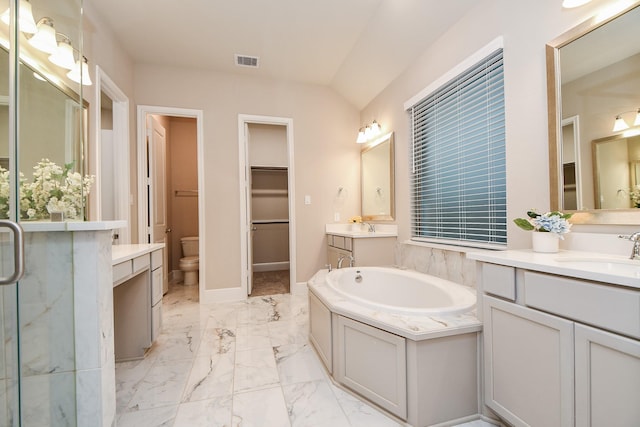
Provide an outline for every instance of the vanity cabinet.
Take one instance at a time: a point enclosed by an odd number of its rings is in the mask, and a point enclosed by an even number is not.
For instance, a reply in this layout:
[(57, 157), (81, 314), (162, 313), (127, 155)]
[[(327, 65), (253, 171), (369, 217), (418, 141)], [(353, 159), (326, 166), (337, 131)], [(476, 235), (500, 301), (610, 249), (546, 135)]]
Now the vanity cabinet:
[(485, 380), (484, 391), (486, 405), (514, 426), (624, 426), (637, 425), (640, 418), (640, 307), (640, 293), (638, 289), (517, 268), (486, 263), (481, 265), (481, 284), (483, 291), (483, 339)]
[(151, 253), (151, 338), (152, 342), (156, 340), (160, 332), (162, 324), (162, 304), (164, 276), (163, 273), (163, 250), (157, 250)]
[(327, 254), (328, 262), (333, 269), (337, 268), (339, 257), (345, 257), (342, 266), (348, 268), (350, 255), (354, 258), (354, 266), (380, 266), (393, 265), (395, 261), (395, 252), (396, 236), (366, 236), (352, 237), (341, 235), (331, 234), (327, 234)]

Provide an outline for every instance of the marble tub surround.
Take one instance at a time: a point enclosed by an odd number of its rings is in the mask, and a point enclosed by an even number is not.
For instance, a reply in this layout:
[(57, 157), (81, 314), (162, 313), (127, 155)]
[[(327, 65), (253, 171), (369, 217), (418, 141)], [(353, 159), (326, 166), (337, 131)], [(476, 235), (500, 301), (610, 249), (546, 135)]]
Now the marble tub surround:
[(470, 287), (476, 288), (476, 264), (474, 260), (467, 257), (466, 253), (461, 251), (456, 251), (414, 244), (405, 242), (406, 243), (399, 243), (396, 248), (396, 261), (399, 266), (447, 280)]
[(308, 282), (309, 289), (333, 312), (362, 322), (414, 341), (445, 336), (455, 334), (477, 332), (481, 330), (482, 325), (475, 315), (475, 309), (467, 313), (455, 315), (404, 315), (386, 312), (359, 304), (333, 290), (325, 281), (325, 276), (329, 274), (327, 270), (320, 270)]

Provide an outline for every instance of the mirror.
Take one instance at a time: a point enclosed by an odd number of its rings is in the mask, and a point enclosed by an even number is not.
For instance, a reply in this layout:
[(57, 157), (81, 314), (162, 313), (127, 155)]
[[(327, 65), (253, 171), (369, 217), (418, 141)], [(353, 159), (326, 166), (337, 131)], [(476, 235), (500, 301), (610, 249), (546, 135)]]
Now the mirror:
[[(551, 209), (577, 212), (573, 222), (596, 224), (637, 224), (640, 220), (640, 211), (636, 210), (631, 195), (634, 184), (634, 163), (640, 160), (632, 157), (633, 151), (627, 147), (627, 139), (634, 135), (640, 135), (640, 126), (634, 124), (640, 101), (640, 45), (637, 41), (640, 37), (640, 1), (634, 1), (632, 6), (617, 12), (610, 12), (608, 17), (596, 16), (547, 44), (547, 70), (549, 113), (549, 145)], [(623, 131), (612, 131), (616, 116), (621, 116), (629, 127)]]
[(361, 213), (364, 221), (390, 221), (394, 219), (394, 154), (393, 133), (389, 133), (364, 147), (361, 153)]

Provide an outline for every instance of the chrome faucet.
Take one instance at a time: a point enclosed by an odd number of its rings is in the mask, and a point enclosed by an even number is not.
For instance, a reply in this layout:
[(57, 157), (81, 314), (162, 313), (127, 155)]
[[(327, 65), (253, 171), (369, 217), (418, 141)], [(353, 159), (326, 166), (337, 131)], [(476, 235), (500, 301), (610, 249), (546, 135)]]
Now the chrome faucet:
[(634, 243), (633, 244), (632, 251), (630, 257), (630, 259), (635, 260), (640, 260), (640, 232), (636, 232), (628, 236), (620, 235), (617, 237), (629, 240)]
[(375, 224), (364, 222), (363, 224), (367, 225), (368, 229), (368, 232), (375, 232)]
[[(337, 269), (338, 269), (342, 268), (342, 264), (343, 262), (347, 257), (344, 255), (340, 255), (340, 256), (337, 263)], [(354, 266), (355, 258), (351, 255), (348, 256), (349, 260), (349, 266), (352, 267)]]

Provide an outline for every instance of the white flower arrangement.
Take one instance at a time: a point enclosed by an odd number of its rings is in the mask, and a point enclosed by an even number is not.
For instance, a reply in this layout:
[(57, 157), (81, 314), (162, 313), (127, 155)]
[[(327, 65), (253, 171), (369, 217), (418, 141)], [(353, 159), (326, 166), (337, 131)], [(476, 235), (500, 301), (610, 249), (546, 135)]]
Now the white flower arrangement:
[(629, 193), (629, 196), (635, 208), (640, 208), (640, 185), (636, 185)]
[[(20, 172), (20, 218), (32, 220), (49, 218), (51, 212), (62, 212), (67, 219), (76, 219), (82, 214), (86, 199), (94, 180), (94, 175), (87, 175), (83, 176), (77, 172), (71, 172), (72, 164), (66, 164), (63, 168), (48, 159), (43, 159), (33, 167), (33, 182), (28, 182)], [(9, 172), (0, 166), (0, 218), (8, 218), (9, 180)]]
[(570, 213), (566, 214), (557, 211), (549, 212), (541, 215), (532, 210), (527, 212), (528, 218), (520, 218), (514, 219), (514, 222), (521, 228), (527, 231), (544, 232), (548, 232), (556, 234), (561, 239), (563, 239), (563, 235), (570, 232), (571, 224), (568, 220), (573, 215)]

